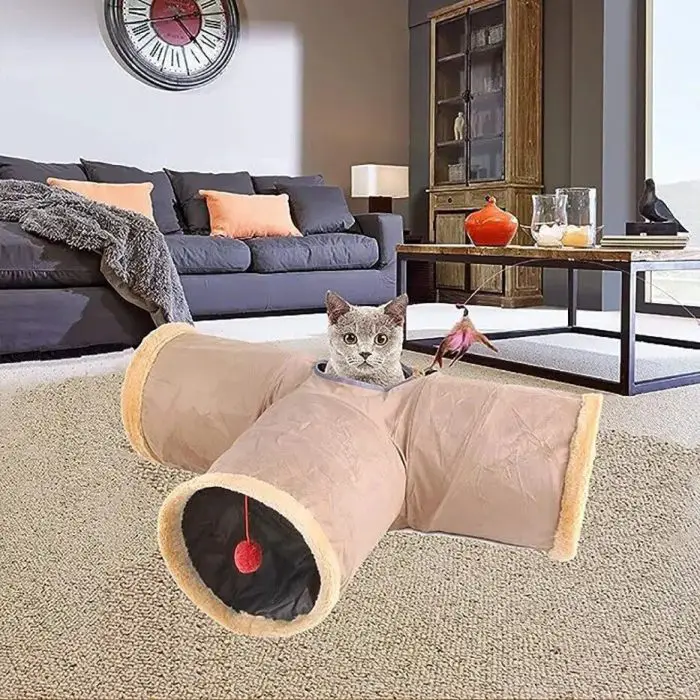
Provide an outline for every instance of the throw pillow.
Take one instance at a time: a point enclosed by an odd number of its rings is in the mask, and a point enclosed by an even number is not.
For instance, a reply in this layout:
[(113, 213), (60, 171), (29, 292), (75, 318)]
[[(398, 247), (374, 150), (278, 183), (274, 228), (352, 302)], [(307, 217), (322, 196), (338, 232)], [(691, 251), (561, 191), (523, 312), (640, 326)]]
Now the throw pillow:
[(339, 187), (325, 186), (286, 185), (282, 184), (277, 186), (277, 192), (289, 194), (292, 217), (297, 227), (304, 235), (330, 233), (345, 232), (354, 224), (355, 220), (348, 207), (343, 191)]
[(281, 175), (263, 176), (251, 176), (256, 194), (277, 194), (277, 185), (324, 185), (324, 179), (321, 174), (306, 176), (285, 176)]
[(207, 235), (211, 232), (208, 209), (205, 200), (199, 195), (200, 190), (207, 190), (245, 195), (250, 195), (254, 194), (252, 179), (248, 172), (222, 173), (179, 172), (166, 169), (165, 171), (169, 177), (182, 212), (187, 233)]
[(80, 160), (90, 181), (99, 183), (116, 184), (143, 183), (149, 182), (153, 184), (153, 190), (151, 194), (154, 218), (160, 230), (165, 234), (182, 233), (182, 229), (176, 211), (176, 198), (170, 180), (164, 171), (147, 172), (135, 167), (92, 161)]
[(151, 193), (153, 189), (153, 183), (117, 184), (110, 184), (64, 180), (55, 178), (48, 178), (47, 182), (50, 186), (59, 187), (83, 196), (95, 202), (113, 206), (141, 214), (154, 221)]
[(0, 156), (0, 179), (13, 179), (44, 183), (51, 177), (80, 181), (87, 181), (86, 173), (79, 164), (71, 164), (45, 163), (7, 156)]
[(206, 190), (201, 190), (200, 195), (205, 198), (211, 224), (211, 235), (242, 239), (258, 237), (283, 236), (301, 236), (292, 220), (289, 207), (289, 199), (287, 195), (245, 195)]

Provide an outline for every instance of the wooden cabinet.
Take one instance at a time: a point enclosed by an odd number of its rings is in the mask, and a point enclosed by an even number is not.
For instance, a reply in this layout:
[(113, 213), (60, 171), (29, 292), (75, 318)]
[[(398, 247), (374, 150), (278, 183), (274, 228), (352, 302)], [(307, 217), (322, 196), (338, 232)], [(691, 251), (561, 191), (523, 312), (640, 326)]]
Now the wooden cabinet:
[[(531, 195), (542, 191), (542, 0), (463, 0), (435, 13), (431, 18), (431, 84), (430, 221), (429, 240), (440, 243), (465, 243), (466, 239), (463, 226), (465, 215), (483, 206), (487, 194), (496, 197), (499, 206), (515, 214), (527, 226), (531, 218)], [(463, 301), (478, 289), (472, 302), (512, 307), (537, 305), (542, 302), (541, 272), (537, 270), (451, 263), (439, 263), (436, 269), (437, 299), (450, 302)], [(521, 230), (514, 243), (532, 244), (529, 234)]]
[[(411, 304), (426, 303), (433, 303), (436, 301), (435, 280), (435, 263), (428, 261), (407, 260), (407, 291), (409, 298)], [(425, 242), (423, 238), (419, 236), (412, 236), (409, 231), (404, 231), (404, 242), (408, 244), (421, 244)]]
[[(451, 243), (464, 244), (464, 215), (460, 213), (450, 213), (444, 212), (436, 221), (436, 239), (443, 243)], [(437, 262), (436, 267), (436, 281), (440, 288), (454, 290), (465, 290), (465, 264)]]

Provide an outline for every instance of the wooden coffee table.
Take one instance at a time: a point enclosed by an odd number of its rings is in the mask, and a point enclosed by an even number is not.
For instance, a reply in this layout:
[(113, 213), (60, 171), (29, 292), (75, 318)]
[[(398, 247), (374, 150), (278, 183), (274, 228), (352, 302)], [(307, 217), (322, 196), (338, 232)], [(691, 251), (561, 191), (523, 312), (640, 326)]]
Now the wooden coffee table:
[[(700, 383), (700, 371), (639, 381), (635, 377), (635, 345), (639, 342), (700, 351), (700, 342), (637, 334), (635, 327), (637, 294), (643, 294), (644, 280), (641, 272), (680, 270), (700, 270), (700, 249), (668, 250), (578, 249), (568, 248), (550, 249), (527, 246), (479, 247), (466, 245), (402, 244), (397, 246), (397, 293), (406, 292), (406, 267), (409, 260), (433, 262), (457, 262), (496, 265), (514, 265), (547, 268), (563, 268), (568, 270), (568, 318), (566, 326), (551, 328), (497, 332), (487, 334), (492, 341), (569, 333), (620, 339), (620, 371), (618, 381), (589, 376), (572, 371), (563, 371), (500, 358), (496, 355), (466, 354), (462, 361), (628, 396)], [(578, 270), (621, 271), (621, 328), (618, 332), (577, 326)], [(434, 355), (441, 337), (405, 340), (405, 349)]]

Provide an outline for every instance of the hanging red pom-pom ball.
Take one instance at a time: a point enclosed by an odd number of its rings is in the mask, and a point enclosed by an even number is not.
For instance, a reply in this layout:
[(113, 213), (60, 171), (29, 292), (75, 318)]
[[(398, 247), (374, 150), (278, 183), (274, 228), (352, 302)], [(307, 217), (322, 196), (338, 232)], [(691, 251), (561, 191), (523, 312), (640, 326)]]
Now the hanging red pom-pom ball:
[(262, 560), (262, 550), (261, 546), (250, 538), (249, 527), (249, 500), (247, 494), (244, 498), (244, 514), (245, 540), (240, 541), (236, 546), (234, 550), (233, 557), (234, 563), (239, 572), (243, 574), (252, 574), (260, 568)]
[(242, 540), (236, 545), (233, 556), (235, 565), (240, 573), (245, 574), (252, 574), (260, 568), (262, 561), (262, 549), (257, 542), (250, 540)]

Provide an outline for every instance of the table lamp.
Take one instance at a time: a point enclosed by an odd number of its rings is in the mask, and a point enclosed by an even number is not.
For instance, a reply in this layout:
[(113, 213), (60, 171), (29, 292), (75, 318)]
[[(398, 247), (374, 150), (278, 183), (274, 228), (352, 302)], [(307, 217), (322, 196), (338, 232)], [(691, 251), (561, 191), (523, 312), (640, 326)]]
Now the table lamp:
[(355, 198), (368, 198), (368, 212), (373, 213), (393, 213), (392, 200), (396, 198), (407, 198), (409, 194), (408, 166), (398, 166), (367, 164), (351, 166), (351, 195)]

